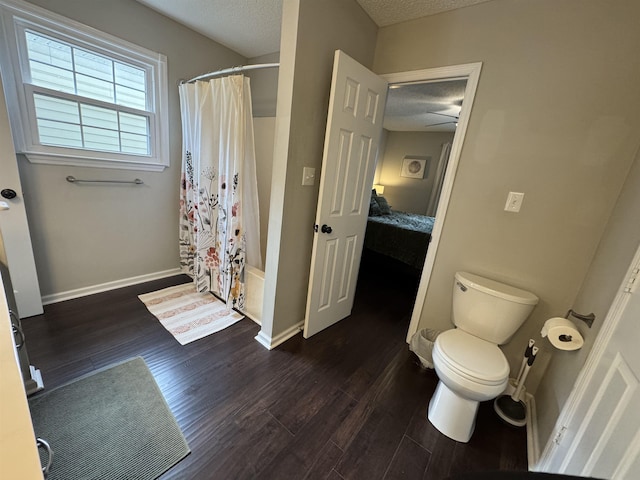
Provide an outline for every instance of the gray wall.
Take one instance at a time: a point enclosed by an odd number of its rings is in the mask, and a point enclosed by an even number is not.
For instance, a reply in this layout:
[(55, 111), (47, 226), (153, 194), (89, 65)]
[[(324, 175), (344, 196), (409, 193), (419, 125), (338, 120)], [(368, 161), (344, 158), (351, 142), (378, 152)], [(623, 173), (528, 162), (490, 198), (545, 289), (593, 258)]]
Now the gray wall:
[[(248, 71), (247, 75), (251, 80), (256, 158), (256, 171), (257, 175), (260, 218), (261, 253), (264, 265), (266, 253), (272, 173), (274, 141), (275, 133), (275, 122), (279, 68), (269, 68)], [(279, 63), (279, 52), (270, 54), (248, 59), (249, 64)]]
[(363, 64), (372, 66), (377, 27), (355, 1), (333, 0), (284, 0), (277, 113), (268, 243), (265, 277), (265, 302), (262, 321), (263, 333), (273, 338), (304, 319), (308, 284), (313, 230), (318, 194), (318, 183), (313, 187), (301, 185), (303, 166), (316, 167), (316, 179), (320, 177), (334, 51), (339, 48)]
[(261, 256), (264, 264), (266, 257), (266, 248), (267, 244), (270, 200), (273, 160), (273, 153), (275, 133), (275, 117), (253, 117), (256, 161), (256, 172), (258, 188), (260, 228)]
[[(259, 117), (275, 117), (276, 110), (279, 68), (268, 68), (266, 69), (259, 69), (247, 72), (247, 76), (251, 79), (253, 114), (254, 118)], [(248, 64), (258, 64), (279, 63), (279, 52), (252, 58), (248, 60)]]
[[(450, 329), (451, 281), (456, 270), (465, 269), (533, 291), (542, 299), (533, 314), (504, 350), (515, 373), (527, 339), (535, 337), (544, 348), (539, 332), (545, 319), (563, 314), (573, 306), (640, 142), (639, 89), (640, 66), (636, 51), (640, 41), (637, 19), (640, 15), (640, 3), (634, 0), (623, 0), (613, 3), (594, 0), (551, 1), (498, 0), (380, 29), (374, 65), (376, 73), (396, 72), (481, 61), (483, 68), (453, 190), (419, 328)], [(530, 375), (527, 387), (534, 392), (550, 358), (550, 349), (545, 347)], [(526, 193), (521, 213), (512, 214), (502, 211), (509, 190)], [(557, 395), (559, 405), (564, 394), (554, 390), (549, 396)], [(574, 383), (574, 371), (564, 381)], [(548, 413), (540, 408), (542, 418)]]
[[(178, 268), (178, 200), (181, 157), (181, 127), (177, 85), (180, 80), (221, 68), (245, 63), (245, 58), (150, 9), (133, 0), (33, 0), (34, 4), (144, 47), (165, 54), (168, 60), (170, 143), (171, 167), (160, 173), (30, 164), (24, 157), (19, 161), (42, 294), (49, 295), (141, 275)], [(142, 178), (146, 184), (142, 187), (90, 186), (71, 185), (64, 180), (68, 174), (78, 178), (123, 179)]]
[(550, 436), (558, 416), (573, 387), (573, 382), (566, 379), (576, 379), (590, 352), (603, 321), (617, 293), (640, 242), (640, 224), (638, 220), (640, 209), (640, 153), (636, 159), (627, 178), (613, 213), (608, 222), (604, 234), (580, 291), (574, 303), (575, 310), (582, 313), (596, 313), (596, 321), (590, 330), (584, 323), (577, 321), (576, 324), (585, 338), (585, 344), (582, 349), (576, 352), (554, 351), (549, 367), (536, 392), (536, 403), (539, 414), (539, 436), (543, 441)]
[[(454, 134), (446, 132), (396, 132), (392, 131), (387, 133), (384, 152), (381, 158), (380, 174), (376, 182), (385, 186), (384, 195), (394, 210), (410, 212), (424, 215), (426, 213), (435, 173), (439, 160), (443, 144), (452, 141)], [(406, 155), (431, 157), (425, 177), (420, 179), (404, 177), (400, 176), (403, 160)]]

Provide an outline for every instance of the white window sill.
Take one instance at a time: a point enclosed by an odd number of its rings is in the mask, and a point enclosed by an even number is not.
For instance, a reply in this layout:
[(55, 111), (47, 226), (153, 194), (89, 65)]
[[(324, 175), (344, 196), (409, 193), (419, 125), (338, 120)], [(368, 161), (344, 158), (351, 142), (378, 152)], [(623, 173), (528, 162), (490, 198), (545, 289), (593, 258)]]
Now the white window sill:
[(163, 171), (169, 165), (131, 160), (122, 160), (112, 159), (106, 160), (87, 157), (78, 157), (58, 156), (49, 154), (22, 152), (29, 162), (36, 164), (59, 165), (70, 166), (103, 168), (120, 169), (159, 172)]

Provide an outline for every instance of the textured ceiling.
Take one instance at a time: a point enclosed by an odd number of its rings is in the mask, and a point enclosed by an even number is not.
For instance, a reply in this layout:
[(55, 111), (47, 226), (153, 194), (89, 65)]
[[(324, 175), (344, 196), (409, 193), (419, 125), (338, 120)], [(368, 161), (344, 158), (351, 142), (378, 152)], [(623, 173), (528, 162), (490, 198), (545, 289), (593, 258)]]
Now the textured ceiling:
[(137, 0), (141, 3), (173, 19), (248, 58), (280, 51), (280, 31), (282, 12), (282, 0)]
[(480, 3), (485, 2), (490, 0), (397, 0), (393, 1), (387, 0), (356, 0), (379, 27), (386, 26), (405, 21), (423, 17)]

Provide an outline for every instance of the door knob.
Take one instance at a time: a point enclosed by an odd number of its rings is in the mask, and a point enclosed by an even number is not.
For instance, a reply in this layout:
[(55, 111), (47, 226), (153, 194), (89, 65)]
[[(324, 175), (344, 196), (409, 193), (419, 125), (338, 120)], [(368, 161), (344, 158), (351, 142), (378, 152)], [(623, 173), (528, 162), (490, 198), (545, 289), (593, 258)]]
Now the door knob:
[(323, 224), (321, 228), (321, 232), (324, 233), (328, 234), (332, 233), (332, 228), (329, 226), (325, 224)]
[(4, 198), (8, 199), (12, 199), (16, 197), (17, 195), (16, 191), (12, 189), (4, 189), (0, 191), (0, 195)]

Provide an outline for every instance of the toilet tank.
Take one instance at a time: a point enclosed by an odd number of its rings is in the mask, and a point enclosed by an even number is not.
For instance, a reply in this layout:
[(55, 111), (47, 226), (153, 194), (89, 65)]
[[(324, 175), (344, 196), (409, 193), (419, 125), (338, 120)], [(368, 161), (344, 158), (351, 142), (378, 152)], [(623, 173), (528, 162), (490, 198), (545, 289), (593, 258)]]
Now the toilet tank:
[(453, 321), (456, 327), (473, 335), (498, 345), (507, 343), (533, 310), (539, 299), (533, 293), (499, 282), (466, 272), (457, 272), (455, 276), (453, 298)]

